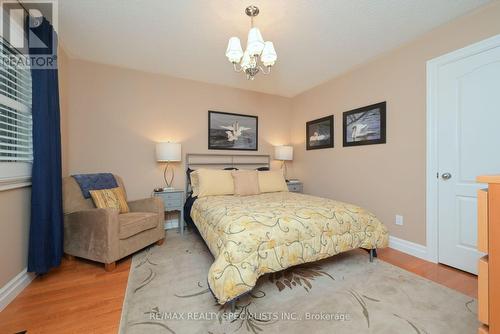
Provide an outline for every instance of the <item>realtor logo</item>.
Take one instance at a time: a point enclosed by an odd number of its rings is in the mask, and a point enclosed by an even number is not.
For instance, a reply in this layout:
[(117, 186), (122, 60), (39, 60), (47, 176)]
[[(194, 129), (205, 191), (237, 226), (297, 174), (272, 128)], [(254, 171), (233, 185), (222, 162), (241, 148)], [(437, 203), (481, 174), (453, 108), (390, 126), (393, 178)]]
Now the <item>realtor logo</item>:
[[(1, 35), (3, 38), (2, 44), (8, 42), (6, 46), (15, 49), (17, 59), (8, 59), (9, 65), (17, 67), (20, 66), (28, 66), (32, 68), (53, 68), (56, 62), (55, 61), (57, 45), (57, 38), (55, 34), (47, 33), (47, 29), (42, 29), (42, 25), (46, 25), (50, 23), (55, 31), (57, 30), (57, 0), (38, 0), (24, 1), (20, 2), (16, 0), (0, 0), (2, 13), (1, 18)], [(2, 63), (6, 63), (6, 59), (2, 59)], [(5, 58), (5, 53), (2, 53), (2, 57)]]

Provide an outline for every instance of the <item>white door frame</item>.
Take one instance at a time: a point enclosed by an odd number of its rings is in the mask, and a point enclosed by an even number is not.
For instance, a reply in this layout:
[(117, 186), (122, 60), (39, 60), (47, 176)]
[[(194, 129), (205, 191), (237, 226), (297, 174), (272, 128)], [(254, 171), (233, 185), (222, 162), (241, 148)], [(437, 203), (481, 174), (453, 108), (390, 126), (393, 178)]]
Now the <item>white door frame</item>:
[(500, 46), (500, 35), (496, 35), (479, 42), (428, 61), (427, 62), (427, 140), (426, 186), (427, 190), (426, 203), (426, 238), (427, 260), (438, 263), (438, 232), (439, 228), (438, 221), (438, 180), (437, 173), (439, 172), (438, 159), (438, 110), (437, 106), (438, 98), (437, 94), (438, 78), (438, 72), (440, 67), (488, 50)]

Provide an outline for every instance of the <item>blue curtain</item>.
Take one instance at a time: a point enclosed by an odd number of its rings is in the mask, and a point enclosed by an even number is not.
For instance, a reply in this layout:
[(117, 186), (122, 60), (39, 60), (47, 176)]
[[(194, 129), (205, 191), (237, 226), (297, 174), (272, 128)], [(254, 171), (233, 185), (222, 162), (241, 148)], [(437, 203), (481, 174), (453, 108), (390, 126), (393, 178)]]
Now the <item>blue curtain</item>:
[[(63, 234), (61, 148), (58, 77), (57, 65), (52, 69), (31, 69), (32, 81), (33, 148), (32, 190), (31, 195), (31, 219), (29, 240), (28, 271), (42, 274), (48, 272), (51, 267), (55, 267), (60, 265), (63, 252)], [(51, 24), (45, 19), (36, 29), (35, 33), (43, 41), (50, 43), (53, 37), (57, 42), (57, 37)], [(30, 48), (30, 55), (36, 55), (38, 50)]]

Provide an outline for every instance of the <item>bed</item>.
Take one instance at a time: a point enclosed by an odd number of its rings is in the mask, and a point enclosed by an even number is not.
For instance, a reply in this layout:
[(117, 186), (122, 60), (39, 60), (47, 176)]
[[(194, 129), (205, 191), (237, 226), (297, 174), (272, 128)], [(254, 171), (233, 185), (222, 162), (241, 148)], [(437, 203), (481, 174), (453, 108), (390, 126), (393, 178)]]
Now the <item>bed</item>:
[[(218, 303), (223, 304), (234, 301), (238, 297), (252, 290), (259, 277), (267, 273), (279, 271), (298, 264), (316, 261), (347, 251), (358, 248), (370, 250), (387, 247), (388, 243), (388, 233), (386, 227), (371, 213), (355, 205), (318, 197), (283, 191), (247, 196), (238, 196), (230, 195), (195, 198), (189, 197), (186, 203), (187, 220), (194, 224), (210, 250), (215, 259), (208, 273), (208, 284)], [(239, 164), (233, 159), (240, 156), (232, 155), (231, 164), (209, 163), (211, 167), (234, 167)], [(189, 154), (187, 160), (188, 169), (202, 163), (190, 163)], [(247, 168), (263, 163), (242, 163)], [(267, 164), (269, 168), (269, 156)]]

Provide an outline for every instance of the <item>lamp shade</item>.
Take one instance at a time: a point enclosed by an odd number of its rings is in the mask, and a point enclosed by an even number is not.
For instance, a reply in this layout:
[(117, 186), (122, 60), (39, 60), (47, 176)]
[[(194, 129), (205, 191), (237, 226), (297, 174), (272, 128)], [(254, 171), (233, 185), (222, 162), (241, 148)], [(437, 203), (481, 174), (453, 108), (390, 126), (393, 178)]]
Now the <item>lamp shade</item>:
[(250, 56), (256, 55), (260, 55), (261, 54), (265, 44), (262, 36), (258, 28), (254, 27), (255, 28), (251, 28), (248, 34), (247, 47), (247, 51), (249, 52)]
[(265, 45), (263, 51), (262, 50), (261, 60), (265, 66), (273, 66), (275, 63), (277, 59), (277, 55), (272, 42), (266, 40)]
[(156, 144), (156, 158), (158, 162), (164, 162), (181, 161), (181, 144), (179, 143), (163, 142)]
[(288, 146), (282, 145), (284, 146), (275, 146), (275, 160), (278, 160), (289, 161), (293, 160), (293, 146)]
[(239, 63), (243, 55), (243, 51), (241, 46), (240, 39), (237, 37), (231, 37), (229, 40), (227, 49), (225, 54), (229, 61), (233, 63)]

